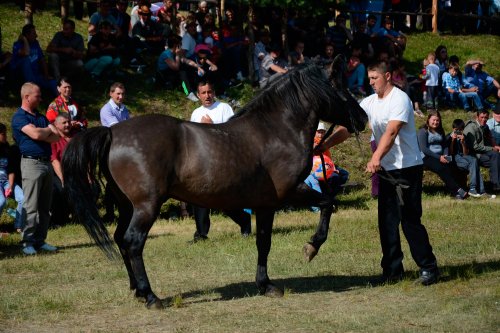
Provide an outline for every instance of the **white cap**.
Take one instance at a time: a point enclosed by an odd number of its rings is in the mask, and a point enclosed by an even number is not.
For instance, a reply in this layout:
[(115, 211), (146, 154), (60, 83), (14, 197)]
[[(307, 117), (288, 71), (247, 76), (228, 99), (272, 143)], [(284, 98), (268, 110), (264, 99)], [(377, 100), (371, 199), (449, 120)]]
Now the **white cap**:
[(326, 132), (326, 128), (324, 123), (323, 122), (319, 122), (318, 126), (317, 131), (321, 130), (325, 130)]

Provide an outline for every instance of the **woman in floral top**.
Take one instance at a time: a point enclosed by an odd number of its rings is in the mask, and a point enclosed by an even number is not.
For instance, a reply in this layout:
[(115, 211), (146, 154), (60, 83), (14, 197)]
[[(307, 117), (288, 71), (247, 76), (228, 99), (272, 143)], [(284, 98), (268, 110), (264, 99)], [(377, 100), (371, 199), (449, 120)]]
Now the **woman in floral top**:
[(67, 78), (63, 77), (58, 81), (57, 88), (59, 92), (59, 96), (55, 98), (53, 102), (49, 106), (46, 113), (46, 116), (50, 123), (53, 123), (59, 113), (64, 112), (68, 113), (70, 115), (71, 123), (73, 130), (81, 130), (87, 128), (88, 122), (86, 118), (85, 118), (81, 109), (76, 103), (71, 96), (72, 91), (72, 87)]

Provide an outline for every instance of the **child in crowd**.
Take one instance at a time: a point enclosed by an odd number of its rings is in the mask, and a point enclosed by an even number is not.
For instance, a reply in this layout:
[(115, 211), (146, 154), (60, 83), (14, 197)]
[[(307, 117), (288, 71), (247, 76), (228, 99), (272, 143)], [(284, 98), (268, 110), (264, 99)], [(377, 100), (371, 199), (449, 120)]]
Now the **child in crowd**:
[(24, 197), (22, 189), (14, 182), (15, 178), (14, 168), (13, 170), (14, 163), (7, 138), (7, 127), (2, 123), (0, 123), (0, 197), (0, 213), (6, 205), (8, 196), (13, 195), (17, 203), (16, 213), (14, 227), (17, 232), (21, 232), (23, 225), (23, 210), (22, 208)]
[(427, 91), (427, 107), (433, 109), (437, 109), (437, 103), (439, 84), (439, 67), (435, 64), (436, 58), (435, 54), (432, 51), (427, 57), (428, 64), (425, 68), (426, 73), (423, 78), (426, 79), (426, 83), (425, 83)]
[(480, 98), (477, 92), (479, 88), (463, 80), (459, 67), (456, 63), (450, 64), (448, 73), (443, 73), (443, 85), (446, 90), (446, 98), (452, 105), (457, 102), (460, 101), (466, 113), (473, 111), (468, 101), (468, 98), (471, 98), (477, 110), (482, 110), (483, 106)]

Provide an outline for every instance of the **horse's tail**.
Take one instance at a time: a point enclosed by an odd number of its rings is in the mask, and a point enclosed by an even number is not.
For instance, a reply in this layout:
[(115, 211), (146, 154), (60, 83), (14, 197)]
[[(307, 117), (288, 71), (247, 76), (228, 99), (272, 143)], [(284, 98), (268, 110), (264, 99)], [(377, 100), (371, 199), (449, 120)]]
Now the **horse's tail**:
[(87, 232), (106, 255), (110, 258), (116, 258), (118, 254), (116, 250), (113, 246), (112, 240), (98, 212), (97, 204), (96, 204), (101, 183), (102, 173), (106, 176), (110, 175), (108, 167), (108, 158), (112, 137), (111, 130), (106, 127), (95, 127), (87, 130), (75, 136), (70, 142), (66, 148), (62, 160), (62, 168), (63, 172), (64, 186), (68, 199), (72, 206), (75, 219), (84, 226)]

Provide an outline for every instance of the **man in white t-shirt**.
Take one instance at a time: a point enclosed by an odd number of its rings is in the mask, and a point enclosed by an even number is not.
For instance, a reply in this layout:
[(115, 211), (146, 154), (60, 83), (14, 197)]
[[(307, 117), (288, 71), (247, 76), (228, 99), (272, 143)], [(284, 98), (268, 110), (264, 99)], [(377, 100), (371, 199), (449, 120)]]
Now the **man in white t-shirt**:
[[(197, 94), (202, 106), (194, 110), (190, 120), (194, 122), (209, 124), (219, 124), (228, 121), (234, 114), (231, 106), (226, 103), (215, 100), (215, 94), (213, 84), (206, 81), (200, 81), (198, 85)], [(207, 235), (210, 228), (210, 209), (208, 208), (192, 205), (193, 209), (196, 226), (196, 231), (194, 235), (194, 242), (207, 239)], [(242, 209), (240, 210), (227, 210), (223, 212), (240, 226), (241, 234), (246, 238), (251, 232), (251, 216)]]
[(378, 284), (382, 283), (395, 282), (403, 278), (404, 269), (402, 263), (403, 257), (399, 233), (399, 223), (409, 244), (412, 257), (420, 268), (420, 275), (418, 282), (424, 285), (428, 285), (436, 283), (439, 277), (439, 272), (426, 229), (421, 223), (422, 208), (421, 204), (423, 164), (417, 140), (412, 104), (406, 93), (394, 86), (391, 80), (391, 71), (386, 62), (379, 62), (368, 67), (368, 76), (372, 87), (375, 93), (362, 101), (360, 105), (367, 113), (377, 147), (366, 167), (366, 171), (372, 174), (378, 173), (380, 177), (380, 184), (378, 202), (378, 223), (383, 256), (381, 263), (383, 274), (381, 278), (374, 282)]

